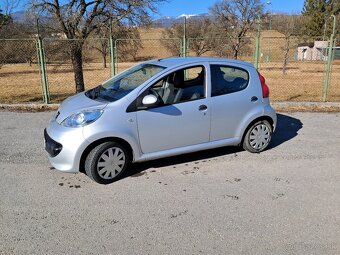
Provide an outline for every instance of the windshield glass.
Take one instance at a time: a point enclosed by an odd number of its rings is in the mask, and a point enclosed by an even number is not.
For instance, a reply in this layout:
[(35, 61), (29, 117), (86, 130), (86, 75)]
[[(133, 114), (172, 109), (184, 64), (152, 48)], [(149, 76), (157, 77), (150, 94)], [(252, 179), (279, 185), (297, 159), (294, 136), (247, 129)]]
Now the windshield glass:
[(147, 80), (155, 75), (165, 69), (165, 67), (149, 64), (141, 64), (131, 68), (127, 70), (107, 81), (103, 83), (97, 87), (86, 92), (86, 96), (92, 99), (100, 99), (112, 102), (120, 99), (129, 93)]

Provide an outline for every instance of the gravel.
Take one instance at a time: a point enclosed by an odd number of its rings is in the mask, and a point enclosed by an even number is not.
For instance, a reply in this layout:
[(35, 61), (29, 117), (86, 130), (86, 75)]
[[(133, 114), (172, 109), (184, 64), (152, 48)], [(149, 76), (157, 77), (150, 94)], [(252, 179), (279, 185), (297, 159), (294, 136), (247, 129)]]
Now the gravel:
[(0, 250), (0, 254), (259, 254), (340, 254), (340, 115), (336, 113), (308, 113), (278, 114), (279, 124), (270, 149), (260, 154), (251, 154), (236, 148), (229, 147), (159, 160), (134, 165), (121, 180), (110, 185), (100, 185), (93, 182), (83, 174), (66, 174), (52, 169), (43, 148), (43, 131), (52, 113), (30, 113), (0, 112)]

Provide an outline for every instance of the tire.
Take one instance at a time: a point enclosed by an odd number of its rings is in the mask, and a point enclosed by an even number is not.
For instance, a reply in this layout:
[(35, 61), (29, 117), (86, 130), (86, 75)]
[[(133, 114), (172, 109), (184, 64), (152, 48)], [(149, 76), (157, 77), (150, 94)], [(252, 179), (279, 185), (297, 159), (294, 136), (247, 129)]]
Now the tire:
[(252, 153), (257, 153), (261, 152), (266, 149), (269, 144), (271, 140), (272, 134), (272, 127), (269, 122), (265, 120), (262, 120), (255, 123), (248, 128), (243, 140), (243, 149), (248, 151)]
[(103, 184), (109, 184), (118, 180), (123, 173), (131, 162), (130, 156), (127, 148), (119, 143), (115, 142), (106, 142), (97, 146), (91, 150), (87, 157), (85, 161), (85, 171), (88, 176), (93, 180), (98, 183)]

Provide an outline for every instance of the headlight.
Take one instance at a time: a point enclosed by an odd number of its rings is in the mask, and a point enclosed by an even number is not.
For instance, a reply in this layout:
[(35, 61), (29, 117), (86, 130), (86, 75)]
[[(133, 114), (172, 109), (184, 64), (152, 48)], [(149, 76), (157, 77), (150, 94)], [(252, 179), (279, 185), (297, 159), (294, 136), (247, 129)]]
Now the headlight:
[(81, 127), (89, 124), (94, 122), (95, 121), (102, 115), (103, 111), (104, 110), (97, 109), (99, 110), (95, 110), (83, 111), (79, 113), (75, 114), (74, 114), (66, 118), (61, 124), (62, 125), (66, 127)]

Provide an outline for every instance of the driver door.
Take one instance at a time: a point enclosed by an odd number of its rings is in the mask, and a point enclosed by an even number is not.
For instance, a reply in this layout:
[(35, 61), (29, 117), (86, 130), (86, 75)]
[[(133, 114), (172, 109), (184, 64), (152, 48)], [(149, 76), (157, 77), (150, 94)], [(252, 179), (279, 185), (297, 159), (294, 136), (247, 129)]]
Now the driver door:
[(177, 148), (209, 142), (210, 124), (210, 115), (209, 100), (207, 99), (206, 70), (203, 65), (199, 65), (178, 70), (167, 75), (148, 88), (142, 95), (156, 93), (160, 101), (158, 105), (142, 110), (137, 111), (138, 130), (141, 148), (144, 154)]

